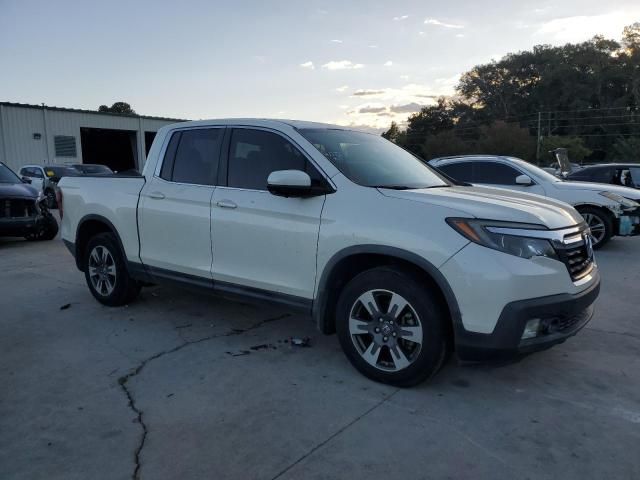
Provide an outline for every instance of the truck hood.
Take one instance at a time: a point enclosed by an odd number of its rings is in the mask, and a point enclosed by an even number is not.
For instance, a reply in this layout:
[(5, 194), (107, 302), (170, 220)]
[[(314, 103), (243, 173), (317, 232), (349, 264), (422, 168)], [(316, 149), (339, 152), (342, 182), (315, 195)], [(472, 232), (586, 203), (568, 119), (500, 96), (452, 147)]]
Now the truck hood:
[(461, 211), (472, 217), (486, 219), (544, 225), (550, 229), (564, 228), (584, 222), (579, 213), (569, 205), (562, 202), (537, 195), (496, 188), (469, 186), (452, 186), (452, 187), (406, 190), (379, 189), (382, 194), (391, 197), (441, 206)]
[(606, 184), (590, 182), (568, 181), (557, 182), (553, 184), (559, 190), (584, 190), (600, 192), (608, 191), (609, 192), (615, 193), (631, 200), (640, 201), (640, 190), (632, 188), (610, 184)]
[(35, 188), (29, 185), (25, 184), (16, 184), (0, 183), (0, 198), (37, 198), (38, 192)]

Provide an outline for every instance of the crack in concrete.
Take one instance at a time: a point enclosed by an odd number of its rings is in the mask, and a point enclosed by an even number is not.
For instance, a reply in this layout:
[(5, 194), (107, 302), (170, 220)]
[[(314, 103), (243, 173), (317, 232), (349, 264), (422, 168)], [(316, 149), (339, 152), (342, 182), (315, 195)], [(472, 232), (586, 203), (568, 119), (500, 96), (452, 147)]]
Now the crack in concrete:
[(282, 476), (311, 455), (331, 441), (360, 420), (362, 419), (389, 400), (397, 393), (401, 390), (397, 389), (378, 402), (334, 433), (311, 449), (277, 474), (270, 480), (276, 480)]
[(135, 466), (132, 475), (132, 480), (137, 480), (140, 478), (141, 464), (140, 457), (148, 435), (148, 429), (143, 417), (144, 412), (137, 406), (132, 393), (127, 386), (127, 382), (132, 378), (140, 374), (145, 367), (151, 362), (157, 359), (181, 350), (189, 346), (218, 338), (240, 335), (252, 330), (259, 328), (265, 324), (286, 318), (291, 314), (282, 314), (275, 317), (268, 318), (260, 321), (255, 324), (243, 329), (233, 329), (227, 333), (214, 334), (194, 340), (187, 340), (173, 348), (159, 352), (141, 361), (137, 367), (118, 379), (118, 383), (126, 396), (128, 401), (128, 406), (136, 415), (136, 420), (140, 425), (142, 429), (142, 435), (139, 443), (134, 453)]

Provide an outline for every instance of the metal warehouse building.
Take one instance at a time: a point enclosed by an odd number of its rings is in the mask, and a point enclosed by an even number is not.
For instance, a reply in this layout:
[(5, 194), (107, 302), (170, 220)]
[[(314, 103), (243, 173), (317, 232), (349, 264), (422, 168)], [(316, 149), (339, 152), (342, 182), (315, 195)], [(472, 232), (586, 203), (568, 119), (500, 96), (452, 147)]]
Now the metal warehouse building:
[(0, 159), (15, 171), (27, 164), (57, 165), (79, 163), (93, 163), (106, 165), (117, 171), (132, 169), (141, 170), (157, 130), (162, 126), (182, 120), (167, 118), (121, 114), (106, 113), (94, 111), (4, 102), (0, 102)]

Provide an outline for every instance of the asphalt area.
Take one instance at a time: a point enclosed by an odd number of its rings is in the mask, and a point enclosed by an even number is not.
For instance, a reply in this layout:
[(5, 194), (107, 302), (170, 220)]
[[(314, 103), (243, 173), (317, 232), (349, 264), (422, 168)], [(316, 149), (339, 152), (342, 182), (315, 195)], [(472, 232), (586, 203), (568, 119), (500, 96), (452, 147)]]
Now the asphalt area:
[[(59, 240), (37, 243), (0, 238), (0, 479), (297, 479), (370, 478), (436, 479), (556, 478), (569, 479), (640, 479), (640, 238), (616, 239), (596, 254), (603, 280), (595, 317), (585, 329), (564, 344), (507, 365), (460, 366), (452, 359), (430, 383), (402, 390), (371, 382), (354, 371), (342, 353), (335, 336), (319, 335), (309, 319), (286, 311), (237, 303), (160, 287), (145, 289), (138, 301), (121, 308), (102, 307), (90, 294), (70, 255)], [(310, 346), (292, 345), (290, 338), (310, 338)]]

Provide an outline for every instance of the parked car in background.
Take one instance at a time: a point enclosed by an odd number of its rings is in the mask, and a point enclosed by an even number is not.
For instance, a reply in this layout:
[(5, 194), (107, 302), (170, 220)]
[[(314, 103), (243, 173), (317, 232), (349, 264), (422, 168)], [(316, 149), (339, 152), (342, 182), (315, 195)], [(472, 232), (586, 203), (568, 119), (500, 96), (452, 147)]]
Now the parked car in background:
[(58, 232), (58, 225), (55, 219), (48, 209), (46, 199), (40, 190), (28, 184), (29, 179), (23, 180), (4, 164), (0, 161), (0, 236), (24, 237), (29, 240), (52, 240)]
[(610, 164), (603, 164), (588, 166), (576, 172), (572, 173), (567, 176), (567, 180), (578, 181), (585, 181), (589, 182), (606, 183), (633, 188), (640, 189), (640, 164), (626, 163), (612, 163)]
[(26, 165), (21, 168), (19, 172), (22, 179), (29, 179), (31, 186), (35, 188), (45, 196), (47, 200), (47, 206), (50, 208), (56, 208), (56, 192), (57, 184), (62, 177), (69, 176), (77, 176), (80, 172), (68, 166), (58, 165)]
[(70, 166), (77, 170), (84, 175), (111, 175), (115, 173), (111, 170), (108, 166), (100, 164), (73, 164)]
[(414, 385), (438, 372), (452, 348), (464, 361), (506, 357), (547, 348), (575, 334), (590, 320), (599, 290), (599, 277), (586, 224), (576, 210), (561, 201), (500, 189), (456, 185), (411, 154), (379, 136), (330, 125), (296, 121), (234, 119), (188, 122), (162, 127), (155, 137), (141, 176), (68, 177), (60, 181), (62, 236), (96, 301), (112, 307), (132, 302), (144, 284), (169, 282), (233, 297), (275, 303), (312, 315), (322, 333), (336, 333), (347, 357), (362, 374), (375, 380), (402, 386)]
[(626, 187), (593, 183), (567, 181), (551, 174), (538, 167), (518, 158), (503, 156), (477, 155), (475, 156), (457, 156), (432, 159), (429, 163), (449, 176), (458, 181), (481, 185), (487, 185), (540, 195), (559, 200), (574, 206), (582, 215), (590, 228), (595, 248), (599, 248), (604, 245), (615, 235), (626, 236), (640, 234), (640, 191)]

